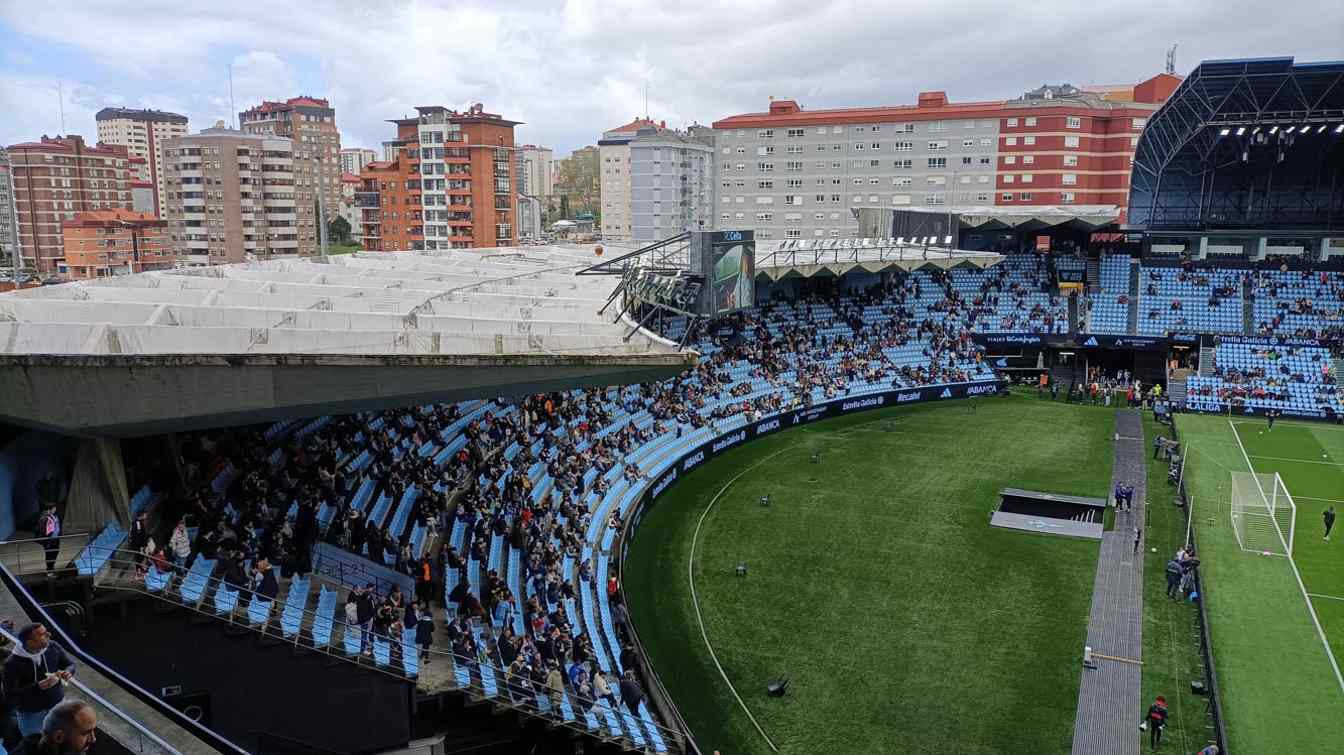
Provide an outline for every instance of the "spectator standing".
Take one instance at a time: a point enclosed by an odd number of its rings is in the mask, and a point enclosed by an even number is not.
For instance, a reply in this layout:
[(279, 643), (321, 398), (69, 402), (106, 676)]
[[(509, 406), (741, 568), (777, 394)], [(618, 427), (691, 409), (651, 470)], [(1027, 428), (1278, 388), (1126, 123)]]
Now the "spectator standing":
[(1336, 514), (1333, 505), (1332, 505), (1323, 512), (1324, 534), (1324, 541), (1329, 541), (1331, 530), (1335, 521)]
[(138, 568), (144, 562), (144, 551), (150, 540), (146, 519), (147, 513), (141, 510), (132, 521), (127, 543), (127, 548), (135, 553), (134, 561)]
[(1180, 599), (1180, 585), (1183, 571), (1181, 564), (1174, 558), (1166, 562), (1165, 571), (1167, 582), (1167, 596), (1172, 599)]
[(1142, 529), (1137, 525), (1134, 526), (1134, 553), (1137, 553), (1140, 547), (1142, 536)]
[(61, 522), (54, 502), (47, 502), (37, 524), (37, 531), (44, 553), (47, 578), (55, 578), (55, 563), (59, 554), (60, 544)]
[(430, 556), (426, 554), (421, 557), (416, 568), (416, 599), (428, 608), (434, 589), (434, 566)]
[(371, 655), (370, 640), (370, 631), (373, 620), (376, 614), (373, 583), (369, 583), (362, 590), (356, 589), (357, 622), (361, 629), (361, 652), (365, 655)]
[(29, 624), (19, 631), (17, 644), (4, 666), (5, 687), (16, 709), (20, 732), (25, 736), (42, 733), (44, 718), (48, 712), (62, 702), (64, 695), (64, 683), (74, 675), (75, 663), (58, 644), (51, 640), (49, 632), (43, 624)]
[(191, 554), (191, 546), (185, 520), (179, 520), (172, 533), (169, 540), (169, 547), (172, 553), (174, 563), (180, 568), (186, 568), (188, 559)]
[(605, 700), (611, 707), (614, 712), (618, 704), (615, 696), (612, 692), (604, 673), (596, 669), (594, 670), (593, 685), (595, 698)]
[(635, 678), (633, 670), (627, 669), (622, 678), (620, 685), (622, 701), (633, 716), (639, 717), (639, 706), (644, 698), (644, 692)]
[(1169, 716), (1167, 705), (1164, 696), (1158, 696), (1150, 706), (1139, 728), (1149, 730), (1150, 745), (1153, 750), (1157, 748)]
[(253, 584), (252, 590), (267, 601), (274, 601), (278, 595), (279, 587), (277, 579), (269, 561), (261, 558), (254, 567)]
[(427, 601), (417, 605), (415, 616), (416, 622), (414, 626), (417, 644), (421, 649), (421, 661), (427, 664), (430, 660), (430, 650), (433, 640), (434, 623), (431, 611)]

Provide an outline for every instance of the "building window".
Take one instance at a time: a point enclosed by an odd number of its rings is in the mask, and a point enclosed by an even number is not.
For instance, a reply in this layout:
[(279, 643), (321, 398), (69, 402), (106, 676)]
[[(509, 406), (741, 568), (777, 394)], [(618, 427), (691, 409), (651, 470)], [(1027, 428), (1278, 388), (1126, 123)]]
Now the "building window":
[(1022, 201), (1032, 201), (1034, 197), (1032, 193), (1021, 193), (1019, 199)]
[(798, 128), (791, 128), (786, 131), (786, 136), (790, 138), (799, 138), (804, 136), (804, 129)]
[(1012, 165), (1016, 163), (1016, 155), (1006, 155), (1003, 159), (1005, 165)]
[(892, 205), (908, 205), (912, 202), (909, 194), (897, 194), (892, 196)]
[(1008, 118), (1005, 123), (1005, 127), (1014, 127), (1018, 126), (1018, 118)]
[(794, 239), (801, 238), (802, 229), (791, 229), (785, 229), (785, 237)]
[(1023, 164), (1034, 164), (1034, 155), (1023, 155)]
[(1065, 136), (1064, 141), (1064, 146), (1067, 148), (1077, 148), (1079, 145), (1079, 136)]
[(933, 169), (939, 169), (946, 168), (946, 157), (938, 157), (936, 158), (927, 158), (927, 167)]
[(762, 180), (757, 182), (757, 188), (767, 190), (773, 189), (773, 181), (769, 180)]
[(948, 124), (944, 121), (933, 121), (929, 123), (929, 132), (944, 132), (948, 130)]
[(1146, 118), (1133, 118), (1131, 121), (1131, 125), (1132, 129), (1136, 130), (1140, 130), (1146, 126)]
[(1033, 183), (1033, 174), (1028, 174), (1021, 175), (1021, 183)]
[(757, 164), (757, 172), (773, 172), (774, 167), (772, 163), (766, 162), (762, 162)]
[(1066, 167), (1073, 167), (1078, 165), (1078, 157), (1075, 155), (1067, 155), (1063, 157), (1063, 165)]
[(942, 151), (948, 148), (948, 140), (936, 140), (927, 142), (927, 149), (930, 151)]
[(912, 159), (902, 159), (893, 161), (893, 169), (912, 169)]
[(1008, 184), (1014, 183), (1016, 177), (1012, 174), (1005, 174), (1003, 178), (1004, 182)]
[(926, 182), (928, 185), (941, 186), (946, 184), (946, 176), (931, 176), (926, 176)]
[(974, 148), (975, 144), (975, 139), (964, 139), (962, 143), (963, 148)]
[(786, 149), (787, 154), (803, 154), (803, 149), (802, 145), (789, 145)]
[(1002, 201), (1013, 201), (1015, 195), (1011, 193), (1002, 193), (1001, 196)]
[(786, 182), (786, 187), (791, 189), (802, 188), (802, 179), (788, 179)]
[(1036, 137), (1028, 135), (1024, 137), (1023, 141), (1024, 145), (1036, 145)]
[(1081, 127), (1081, 118), (1077, 116), (1068, 116), (1066, 120), (1066, 127), (1076, 129)]
[(865, 145), (862, 143), (857, 143), (853, 146), (856, 151), (861, 151), (865, 149)]
[(897, 177), (892, 179), (892, 185), (900, 187), (908, 187), (912, 185), (912, 178), (908, 177)]
[(1076, 185), (1077, 181), (1077, 174), (1066, 173), (1061, 176), (1061, 184), (1068, 186)]
[(1010, 146), (1015, 146), (1017, 143), (1017, 138), (1013, 136), (1008, 136), (1010, 137), (1005, 137), (1005, 145)]
[(945, 204), (945, 196), (940, 193), (925, 194), (925, 205), (941, 205)]
[(992, 162), (992, 158), (989, 156), (980, 156), (978, 159), (978, 164), (982, 166), (989, 166)]
[(897, 141), (894, 145), (894, 151), (911, 151), (913, 148), (913, 142), (909, 141)]
[(1024, 125), (1028, 127), (1033, 127), (1037, 125), (1037, 117), (1026, 117)]
[(757, 131), (757, 138), (766, 139), (773, 138), (774, 133), (773, 129), (765, 129)]
[(1075, 194), (1072, 192), (1062, 192), (1060, 195), (1060, 203), (1071, 203), (1075, 201)]

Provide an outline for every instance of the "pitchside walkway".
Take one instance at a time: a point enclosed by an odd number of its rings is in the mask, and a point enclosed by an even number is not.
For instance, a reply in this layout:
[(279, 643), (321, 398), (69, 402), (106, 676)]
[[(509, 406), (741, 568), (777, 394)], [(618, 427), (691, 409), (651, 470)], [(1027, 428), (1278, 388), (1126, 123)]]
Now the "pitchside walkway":
[(1134, 503), (1132, 511), (1116, 512), (1114, 528), (1103, 535), (1088, 626), (1087, 645), (1092, 648), (1094, 668), (1083, 668), (1072, 749), (1073, 755), (1135, 755), (1140, 749), (1141, 679), (1143, 572), (1142, 554), (1134, 554), (1134, 524), (1144, 522), (1145, 494), (1145, 447), (1140, 411), (1119, 409), (1116, 414), (1116, 441), (1112, 486), (1121, 481), (1134, 487)]

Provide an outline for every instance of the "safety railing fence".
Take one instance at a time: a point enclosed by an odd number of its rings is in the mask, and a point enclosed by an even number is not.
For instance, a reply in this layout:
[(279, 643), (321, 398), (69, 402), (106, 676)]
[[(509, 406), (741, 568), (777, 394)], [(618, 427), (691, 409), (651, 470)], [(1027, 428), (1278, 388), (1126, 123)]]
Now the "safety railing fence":
[[(45, 625), (55, 640), (80, 663), (94, 670), (148, 707), (177, 725), (199, 743), (225, 755), (247, 755), (244, 751), (225, 738), (184, 714), (162, 699), (131, 681), (84, 650), (8, 569), (0, 567), (0, 579), (30, 620)], [(125, 724), (118, 741), (138, 753), (176, 753), (180, 752), (166, 741), (162, 732), (155, 732), (84, 683), (77, 672), (68, 682), (80, 691), (85, 700), (94, 706), (100, 716), (110, 716)], [(11, 641), (17, 643), (17, 636), (6, 630), (5, 635)]]
[[(1228, 749), (1225, 722), (1221, 706), (1221, 695), (1213, 656), (1207, 603), (1209, 598), (1202, 584), (1202, 574), (1196, 567), (1194, 587), (1199, 597), (1198, 608), (1200, 631), (1200, 646), (1199, 650), (1204, 672), (1204, 683), (1208, 698), (1208, 714), (1212, 720), (1216, 742), (1222, 755), (1228, 755)], [(1177, 475), (1175, 496), (1181, 501), (1183, 513), (1186, 518), (1186, 538), (1188, 543), (1197, 547), (1193, 525), (1193, 496), (1189, 496), (1185, 482), (1186, 465), (1191, 457), (1192, 449), (1180, 444), (1180, 469)], [(1174, 419), (1168, 427), (1172, 440), (1180, 442)]]
[[(135, 552), (110, 548), (109, 576), (100, 583), (100, 588), (133, 591), (261, 635), (279, 643), (285, 643), (413, 683), (419, 678), (406, 673), (402, 659), (404, 653), (423, 654), (421, 647), (368, 631), (369, 645), (376, 639), (389, 643), (386, 666), (359, 652), (352, 656), (343, 652), (345, 632), (359, 633), (361, 652), (366, 645), (364, 628), (346, 623), (341, 595), (331, 616), (321, 616), (306, 607), (288, 614), (297, 620), (297, 631), (286, 632), (282, 619), (286, 612), (286, 594), (282, 589), (266, 612), (265, 621), (255, 622), (248, 617), (248, 610), (255, 593), (245, 587), (238, 587), (236, 604), (222, 615), (213, 608), (212, 596), (225, 582), (214, 575), (207, 577), (197, 600), (187, 600), (181, 596), (181, 585), (191, 571), (172, 564), (153, 564), (160, 587), (152, 590), (146, 582), (144, 568), (152, 563)], [(470, 620), (472, 631), (480, 630), (486, 641), (475, 658), (433, 648), (428, 651), (428, 661), (420, 660), (414, 665), (418, 671), (425, 663), (452, 664), (451, 669), (466, 669), (466, 675), (455, 673), (456, 690), (478, 699), (502, 704), (527, 715), (608, 741), (618, 742), (634, 751), (653, 748), (636, 746), (628, 728), (638, 727), (642, 739), (652, 725), (671, 751), (684, 751), (684, 739), (679, 732), (629, 712), (623, 705), (598, 699), (581, 698), (566, 678), (565, 693), (576, 719), (569, 722), (558, 708), (543, 710), (537, 698), (547, 696), (546, 688), (516, 681), (500, 661), (495, 644), (498, 635), (492, 623), (473, 616)], [(332, 627), (325, 643), (313, 638), (313, 627), (319, 623)], [(613, 735), (607, 723), (607, 710), (620, 722), (621, 736)], [(599, 725), (594, 729), (585, 724), (584, 713), (593, 710)]]
[(45, 562), (47, 545), (54, 540), (58, 550), (64, 550), (73, 546), (81, 549), (92, 539), (92, 532), (71, 532), (52, 538), (17, 538), (0, 541), (0, 563), (13, 572), (27, 574), (47, 571)]

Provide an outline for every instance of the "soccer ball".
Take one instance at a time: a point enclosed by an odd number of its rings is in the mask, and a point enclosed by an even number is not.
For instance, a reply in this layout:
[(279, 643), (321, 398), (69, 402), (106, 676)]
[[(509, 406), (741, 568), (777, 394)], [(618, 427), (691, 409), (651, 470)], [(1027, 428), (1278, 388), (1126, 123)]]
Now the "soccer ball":
[(1152, 553), (1155, 553), (1159, 550), (1155, 547), (1153, 547), (1150, 549)]

